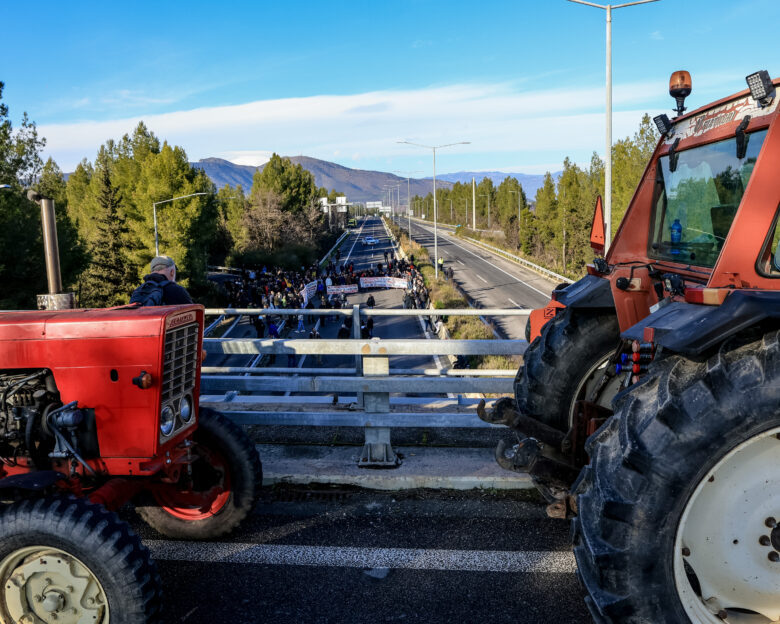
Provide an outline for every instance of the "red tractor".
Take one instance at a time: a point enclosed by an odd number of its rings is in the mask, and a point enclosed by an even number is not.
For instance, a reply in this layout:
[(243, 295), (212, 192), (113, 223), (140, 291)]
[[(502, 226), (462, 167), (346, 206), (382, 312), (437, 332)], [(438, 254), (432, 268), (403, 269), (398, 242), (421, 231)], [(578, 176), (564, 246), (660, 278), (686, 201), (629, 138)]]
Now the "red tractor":
[(193, 306), (0, 312), (0, 495), (8, 503), (0, 511), (0, 622), (26, 624), (144, 624), (160, 621), (160, 583), (154, 562), (131, 528), (113, 512), (128, 502), (134, 503), (141, 517), (159, 532), (171, 538), (192, 539), (212, 538), (230, 532), (247, 516), (257, 499), (263, 475), (257, 452), (243, 430), (217, 412), (198, 407), (202, 355), (203, 307)]
[[(574, 552), (592, 616), (597, 623), (699, 624), (780, 622), (780, 251), (780, 121), (774, 82), (765, 71), (747, 76), (749, 89), (684, 115), (684, 98), (691, 92), (688, 72), (673, 73), (669, 92), (677, 99), (677, 118), (655, 117), (662, 136), (605, 258), (598, 258), (582, 280), (554, 292), (552, 304), (532, 316), (532, 339), (516, 382), (516, 410), (503, 405), (485, 418), (510, 425), (525, 436), (515, 445), (499, 444), (497, 459), (506, 468), (528, 471), (549, 502), (550, 515), (573, 518)], [(596, 217), (592, 242), (603, 241), (603, 221)]]

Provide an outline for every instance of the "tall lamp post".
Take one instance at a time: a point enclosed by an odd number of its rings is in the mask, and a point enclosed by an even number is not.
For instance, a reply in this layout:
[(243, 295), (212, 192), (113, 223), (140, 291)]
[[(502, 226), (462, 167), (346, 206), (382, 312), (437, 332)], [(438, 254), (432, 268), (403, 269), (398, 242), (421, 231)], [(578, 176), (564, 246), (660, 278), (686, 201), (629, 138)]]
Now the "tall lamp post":
[(437, 211), (436, 188), (436, 150), (457, 145), (471, 144), (469, 142), (460, 142), (435, 146), (424, 145), (406, 141), (397, 141), (401, 144), (406, 144), (432, 150), (433, 154), (433, 207), (434, 229), (434, 257), (435, 279), (438, 279), (438, 247), (437, 224)]
[(156, 210), (156, 206), (162, 204), (175, 201), (175, 200), (187, 198), (195, 196), (209, 195), (205, 192), (199, 192), (195, 193), (186, 195), (172, 198), (153, 203), (154, 234), (155, 238), (155, 255), (159, 257), (158, 236), (157, 221)]
[(605, 165), (605, 194), (604, 201), (605, 235), (604, 252), (606, 256), (611, 240), (611, 216), (612, 194), (612, 155), (611, 151), (612, 145), (612, 56), (611, 52), (612, 26), (612, 10), (626, 7), (654, 2), (659, 0), (641, 0), (615, 5), (601, 5), (583, 0), (569, 0), (569, 1), (605, 10), (606, 14), (606, 142)]

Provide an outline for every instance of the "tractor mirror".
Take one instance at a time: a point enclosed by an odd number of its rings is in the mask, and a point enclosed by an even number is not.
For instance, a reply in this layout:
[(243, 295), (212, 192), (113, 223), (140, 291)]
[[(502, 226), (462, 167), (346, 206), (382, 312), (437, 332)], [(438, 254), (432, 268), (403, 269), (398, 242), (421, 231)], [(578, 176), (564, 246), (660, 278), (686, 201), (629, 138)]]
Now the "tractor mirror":
[(604, 215), (601, 195), (597, 197), (594, 213), (590, 236), (590, 244), (593, 250), (597, 253), (603, 255), (605, 247), (605, 232)]

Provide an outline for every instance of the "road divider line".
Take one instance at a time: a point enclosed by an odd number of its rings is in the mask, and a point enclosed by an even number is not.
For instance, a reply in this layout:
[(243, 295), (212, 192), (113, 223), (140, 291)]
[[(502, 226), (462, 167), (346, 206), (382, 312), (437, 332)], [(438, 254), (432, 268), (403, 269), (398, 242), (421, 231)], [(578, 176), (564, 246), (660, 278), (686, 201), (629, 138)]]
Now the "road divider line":
[(483, 281), (483, 282), (487, 284), (489, 282), (486, 280), (478, 274), (475, 274), (477, 278), (478, 278)]
[(156, 560), (265, 565), (279, 565), (356, 568), (380, 568), (426, 570), (493, 572), (510, 573), (574, 573), (577, 567), (572, 553), (568, 551), (496, 551), (341, 547), (217, 542), (197, 542), (157, 540), (143, 540)]
[(509, 298), (508, 297), (508, 301), (517, 307), (520, 308), (521, 306), (516, 302), (513, 299)]

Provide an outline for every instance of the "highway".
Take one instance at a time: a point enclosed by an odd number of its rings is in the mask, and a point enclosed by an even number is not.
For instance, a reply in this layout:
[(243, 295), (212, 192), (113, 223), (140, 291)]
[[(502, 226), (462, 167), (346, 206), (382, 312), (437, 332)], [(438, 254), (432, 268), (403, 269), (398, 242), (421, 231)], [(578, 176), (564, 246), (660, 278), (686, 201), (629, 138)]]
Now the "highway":
[[(468, 295), (482, 307), (505, 308), (528, 308), (533, 309), (545, 306), (550, 301), (550, 292), (556, 287), (556, 283), (497, 255), (455, 237), (450, 230), (438, 228), (438, 251), (446, 266), (454, 269), (454, 280)], [(489, 319), (506, 338), (520, 339), (525, 338), (525, 317), (501, 317)], [(425, 225), (412, 221), (412, 236), (417, 242), (426, 247), (432, 258), (434, 253), (434, 241), (433, 226)], [(401, 226), (407, 228), (407, 220), (401, 219)]]
[[(157, 560), (166, 596), (165, 623), (210, 624), (214, 622), (299, 624), (356, 623), (450, 624), (454, 621), (517, 624), (577, 624), (590, 622), (576, 578), (567, 522), (547, 518), (543, 504), (528, 490), (473, 490), (464, 492), (431, 490), (372, 491), (346, 487), (280, 484), (266, 488), (261, 502), (244, 525), (228, 538), (200, 543), (166, 540), (144, 525), (131, 510), (122, 511)], [(440, 253), (453, 268), (456, 280), (481, 304), (492, 307), (532, 307), (545, 304), (554, 284), (445, 235), (440, 235)], [(379, 219), (369, 218), (340, 243), (342, 263), (354, 262), (356, 271), (385, 260), (382, 252), (393, 249)], [(411, 317), (376, 317), (374, 335), (384, 338), (423, 338), (425, 334), (418, 319)], [(298, 357), (295, 366), (348, 368), (354, 366), (353, 357), (331, 355), (316, 363), (316, 356)], [(400, 307), (403, 293), (399, 290), (374, 290), (377, 307)], [(430, 368), (435, 364), (429, 356), (391, 359), (391, 367)], [(503, 333), (523, 338), (524, 319), (495, 320)], [(425, 226), (414, 226), (415, 237), (433, 253), (432, 235)], [(229, 334), (233, 337), (254, 337), (254, 330), (246, 318)], [(328, 319), (319, 329), (323, 337), (335, 337), (340, 324)], [(246, 365), (246, 356), (232, 356), (219, 365)], [(369, 292), (348, 296), (349, 304), (366, 302)], [(305, 453), (305, 432), (301, 432), (294, 452)], [(362, 247), (364, 237), (375, 236), (380, 243), (372, 247)], [(308, 337), (309, 324), (304, 334), (290, 333), (289, 338)], [(279, 357), (275, 366), (286, 366), (286, 358)], [(298, 319), (289, 320), (294, 331)], [(455, 435), (453, 445), (463, 444)]]

